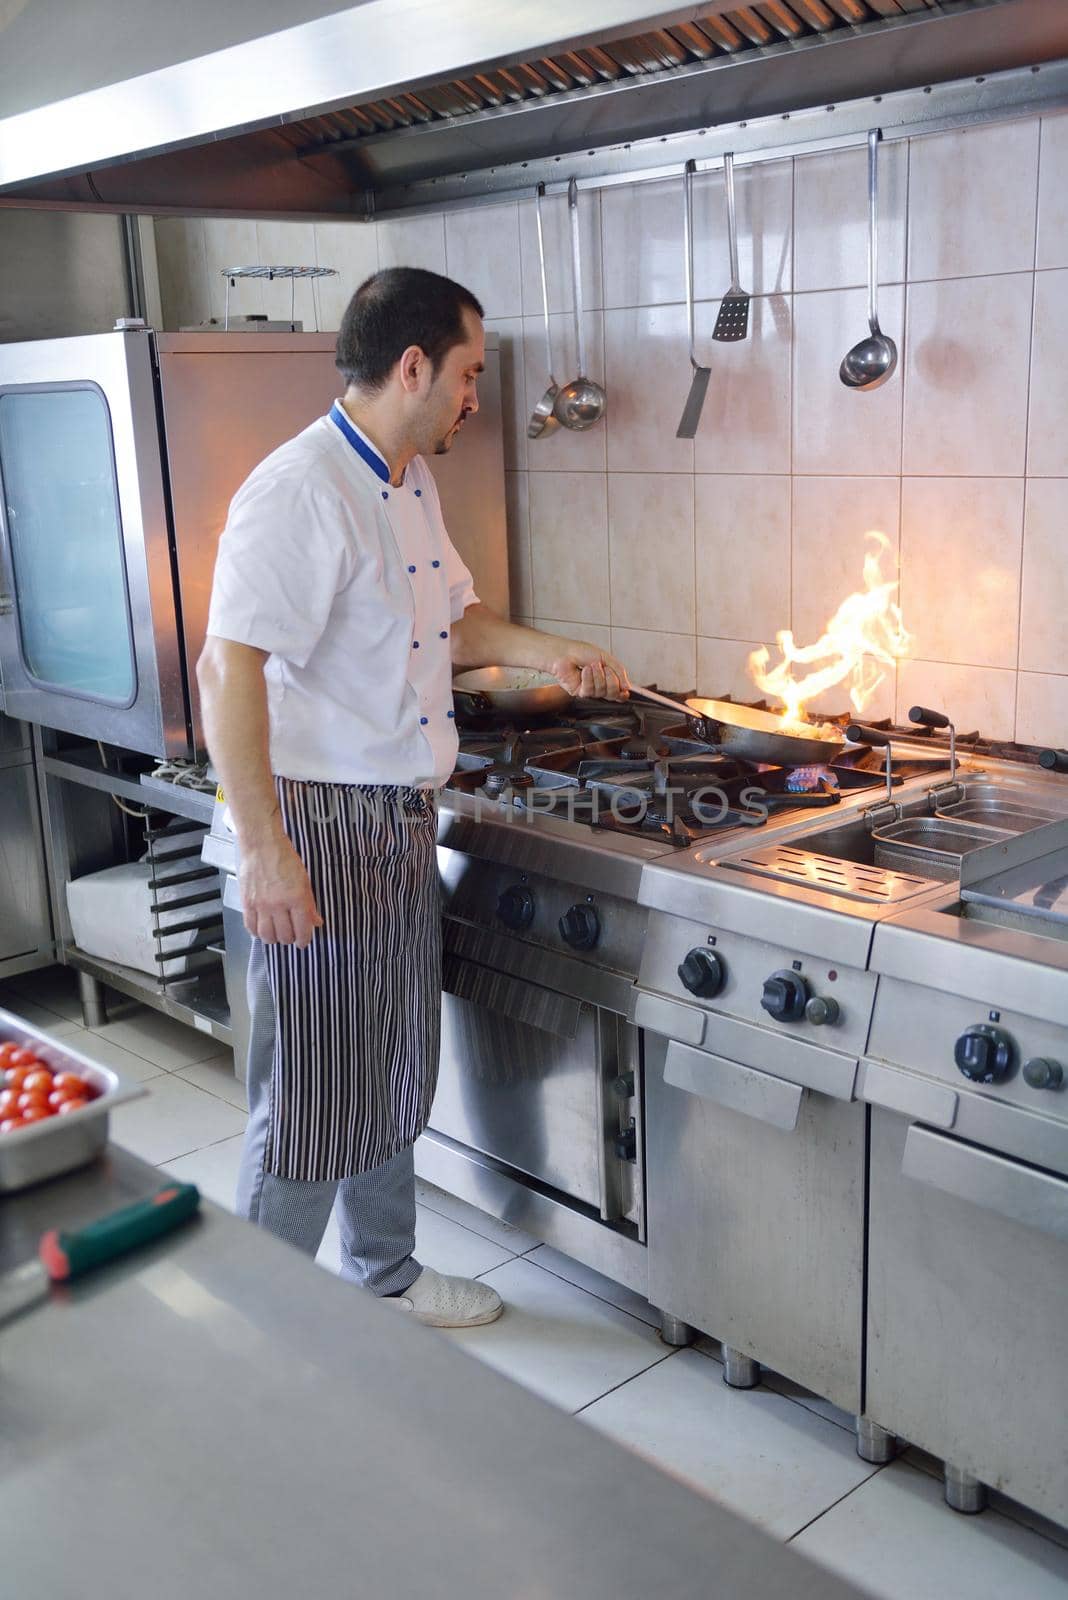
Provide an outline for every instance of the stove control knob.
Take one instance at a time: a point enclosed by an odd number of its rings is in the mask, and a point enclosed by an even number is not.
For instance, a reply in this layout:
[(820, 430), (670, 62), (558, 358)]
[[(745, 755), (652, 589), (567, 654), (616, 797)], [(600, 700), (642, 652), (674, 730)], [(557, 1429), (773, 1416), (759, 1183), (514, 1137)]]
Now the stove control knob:
[(571, 948), (581, 951), (591, 950), (597, 945), (600, 935), (600, 922), (596, 909), (588, 904), (576, 904), (569, 908), (559, 920), (558, 927), (562, 938)]
[(510, 929), (518, 931), (529, 927), (534, 919), (535, 909), (535, 900), (532, 890), (522, 885), (513, 885), (502, 891), (497, 902), (497, 916)]
[(808, 1000), (805, 1009), (805, 1018), (812, 1025), (834, 1025), (840, 1020), (840, 1007), (838, 1001), (830, 997), (814, 996)]
[(1062, 1087), (1064, 1080), (1064, 1070), (1059, 1062), (1046, 1058), (1033, 1058), (1024, 1063), (1023, 1078), (1031, 1088), (1056, 1090)]
[(782, 970), (775, 973), (765, 980), (761, 1000), (761, 1007), (776, 1020), (786, 1022), (797, 1022), (804, 1016), (809, 994), (807, 982), (801, 975), (793, 971)]
[(678, 975), (685, 988), (696, 997), (711, 999), (720, 993), (726, 980), (726, 969), (721, 957), (710, 949), (696, 948), (691, 950), (677, 968)]
[(988, 1024), (979, 1024), (968, 1029), (957, 1039), (954, 1051), (956, 1065), (965, 1077), (977, 1083), (996, 1083), (1007, 1077), (1015, 1067), (1016, 1047), (1010, 1035), (1002, 1029)]

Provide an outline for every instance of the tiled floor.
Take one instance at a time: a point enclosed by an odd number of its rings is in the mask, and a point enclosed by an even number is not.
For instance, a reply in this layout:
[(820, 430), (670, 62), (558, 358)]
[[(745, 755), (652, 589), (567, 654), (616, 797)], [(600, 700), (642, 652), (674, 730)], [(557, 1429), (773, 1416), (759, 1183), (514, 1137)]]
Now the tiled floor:
[[(440, 1190), (419, 1183), (417, 1252), (441, 1270), (482, 1277), (500, 1290), (508, 1309), (491, 1327), (448, 1334), (460, 1347), (624, 1444), (852, 1580), (861, 1590), (890, 1600), (1053, 1600), (1068, 1597), (1068, 1534), (1003, 1501), (979, 1518), (958, 1517), (943, 1504), (937, 1464), (913, 1451), (881, 1470), (863, 1463), (855, 1454), (850, 1417), (774, 1375), (748, 1393), (726, 1388), (714, 1343), (673, 1351), (658, 1339), (656, 1314), (639, 1296)], [(114, 1113), (112, 1136), (135, 1153), (200, 1186), (206, 1197), (231, 1206), (245, 1117), (231, 1058), (208, 1037), (124, 1002), (101, 1029), (83, 1030), (71, 975), (54, 969), (0, 984), (0, 1004), (143, 1084), (147, 1096)], [(318, 1256), (323, 1267), (336, 1267), (338, 1240), (332, 1224)]]

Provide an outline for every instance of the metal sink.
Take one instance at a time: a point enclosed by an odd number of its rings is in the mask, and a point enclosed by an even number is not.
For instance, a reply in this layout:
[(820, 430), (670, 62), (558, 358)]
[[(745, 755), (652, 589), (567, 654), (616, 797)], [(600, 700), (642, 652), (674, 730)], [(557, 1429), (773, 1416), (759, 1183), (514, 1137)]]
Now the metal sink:
[(1068, 816), (1068, 796), (1059, 780), (1051, 785), (1036, 777), (961, 773), (955, 788), (901, 795), (899, 817), (888, 822), (861, 815), (832, 826), (792, 830), (786, 837), (719, 858), (721, 867), (804, 887), (817, 893), (877, 904), (898, 903), (959, 877), (962, 861), (974, 850)]

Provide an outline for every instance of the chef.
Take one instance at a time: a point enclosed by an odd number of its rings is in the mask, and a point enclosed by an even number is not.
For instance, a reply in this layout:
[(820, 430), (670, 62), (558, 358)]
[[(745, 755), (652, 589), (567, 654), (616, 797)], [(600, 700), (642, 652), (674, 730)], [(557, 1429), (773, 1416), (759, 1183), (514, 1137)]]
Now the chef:
[(415, 1260), (414, 1142), (428, 1122), (438, 1066), (441, 977), (440, 919), (435, 851), (435, 794), (454, 768), (457, 746), (450, 678), (453, 669), (499, 663), (548, 671), (573, 694), (620, 699), (628, 689), (625, 668), (600, 648), (508, 623), (479, 602), (468, 571), (450, 542), (425, 456), (448, 451), (476, 406), (484, 349), (481, 305), (462, 285), (428, 271), (398, 267), (376, 273), (359, 287), (344, 315), (335, 356), (346, 390), (329, 412), (262, 461), (236, 493), (219, 546), (205, 647), (197, 668), (208, 742), (236, 830), (245, 921), (253, 939), (248, 982), (252, 1026), (247, 1078), (249, 1115), (238, 1184), (239, 1211), (314, 1256), (333, 1206), (341, 1234), (341, 1273), (425, 1324), (459, 1327), (491, 1322), (503, 1308), (490, 1285), (441, 1274)]

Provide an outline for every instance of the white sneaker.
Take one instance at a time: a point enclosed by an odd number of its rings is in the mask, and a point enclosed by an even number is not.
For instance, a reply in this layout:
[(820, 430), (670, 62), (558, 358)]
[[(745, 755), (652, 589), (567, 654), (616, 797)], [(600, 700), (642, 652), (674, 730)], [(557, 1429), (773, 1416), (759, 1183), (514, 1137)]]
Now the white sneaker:
[(424, 1325), (442, 1328), (465, 1328), (491, 1323), (501, 1315), (504, 1306), (501, 1298), (493, 1288), (478, 1281), (457, 1276), (447, 1276), (425, 1266), (405, 1294), (385, 1298), (385, 1303), (408, 1313)]

